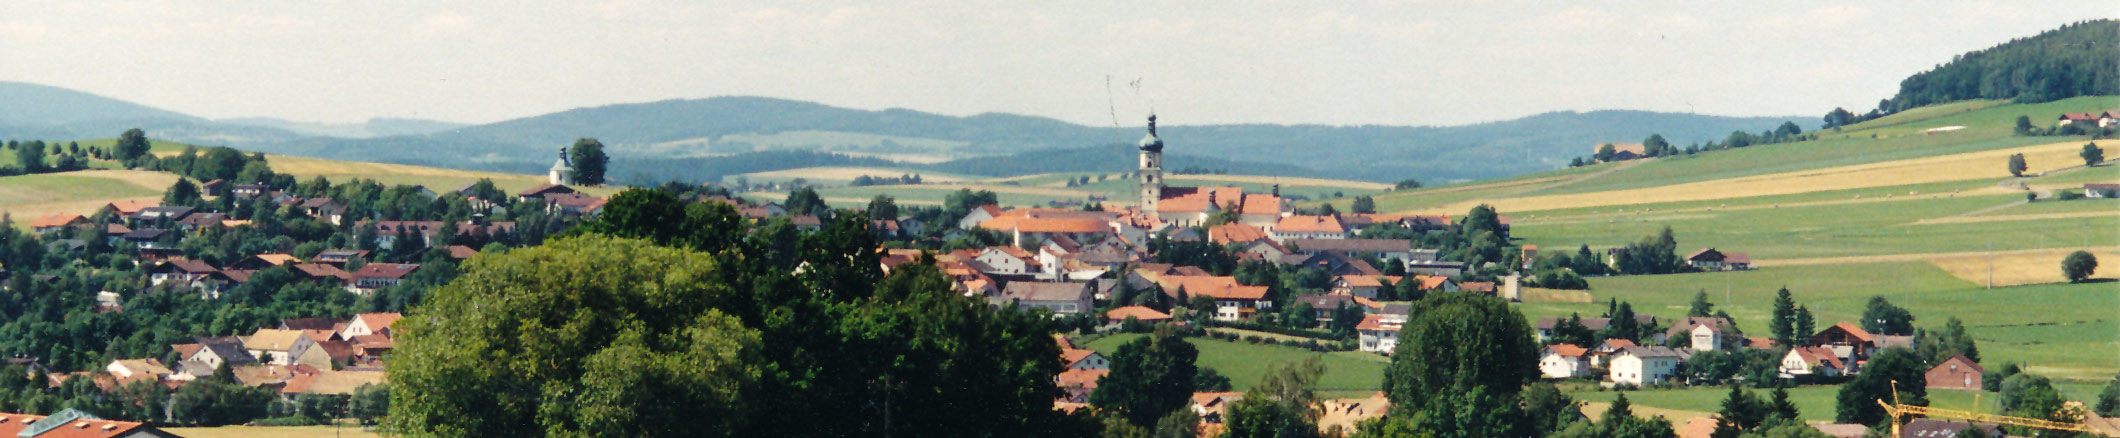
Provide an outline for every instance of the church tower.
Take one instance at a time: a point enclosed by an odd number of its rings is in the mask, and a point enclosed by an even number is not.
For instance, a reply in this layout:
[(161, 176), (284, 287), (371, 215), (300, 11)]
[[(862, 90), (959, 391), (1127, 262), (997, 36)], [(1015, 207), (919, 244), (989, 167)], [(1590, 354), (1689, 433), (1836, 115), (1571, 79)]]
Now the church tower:
[(1139, 171), (1140, 181), (1141, 209), (1143, 213), (1153, 214), (1158, 212), (1158, 205), (1164, 185), (1161, 162), (1163, 143), (1156, 135), (1156, 115), (1150, 114), (1147, 120), (1148, 134), (1139, 142), (1140, 156)]
[(574, 171), (570, 164), (568, 157), (567, 148), (563, 146), (558, 159), (548, 173), (549, 183), (555, 185), (561, 185), (569, 183), (573, 177)]

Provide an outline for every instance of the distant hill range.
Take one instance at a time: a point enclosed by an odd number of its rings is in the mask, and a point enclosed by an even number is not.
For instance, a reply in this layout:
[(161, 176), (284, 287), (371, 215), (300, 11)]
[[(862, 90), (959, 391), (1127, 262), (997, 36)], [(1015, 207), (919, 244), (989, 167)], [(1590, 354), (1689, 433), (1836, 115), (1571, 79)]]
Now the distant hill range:
[[(300, 123), (274, 119), (207, 119), (54, 87), (0, 82), (0, 138), (72, 139), (107, 138), (134, 126), (147, 130), (152, 137), (200, 144), (223, 144), (266, 152), (334, 159), (414, 164), (474, 170), (541, 173), (561, 148), (582, 137), (596, 137), (608, 145), (617, 163), (612, 175), (627, 179), (714, 180), (725, 174), (836, 164), (880, 164), (965, 174), (1002, 176), (1061, 171), (1127, 171), (1133, 163), (1121, 147), (1143, 135), (1140, 127), (1089, 127), (1048, 118), (1006, 114), (958, 117), (901, 109), (870, 111), (759, 97), (724, 97), (599, 106), (475, 126), (416, 120), (378, 119), (361, 124)], [(1655, 132), (1681, 144), (1720, 138), (1737, 129), (1757, 133), (1793, 117), (1727, 117), (1635, 111), (1551, 112), (1509, 121), (1450, 127), (1285, 125), (1176, 125), (1162, 130), (1170, 145), (1166, 167), (1291, 176), (1324, 176), (1387, 182), (1413, 177), (1429, 183), (1508, 176), (1563, 167), (1571, 157), (1587, 155), (1598, 142), (1635, 142)], [(1182, 115), (1166, 115), (1165, 122), (1184, 120)]]

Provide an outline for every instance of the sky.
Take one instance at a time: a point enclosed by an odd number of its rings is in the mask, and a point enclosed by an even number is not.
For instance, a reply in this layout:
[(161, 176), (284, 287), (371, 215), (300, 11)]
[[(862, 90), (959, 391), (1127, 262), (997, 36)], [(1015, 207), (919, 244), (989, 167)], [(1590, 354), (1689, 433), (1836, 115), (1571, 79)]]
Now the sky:
[(0, 3), (0, 79), (64, 87), (210, 118), (261, 117), (341, 123), (388, 116), (485, 123), (588, 106), (734, 95), (778, 97), (860, 109), (902, 108), (962, 116), (995, 111), (1049, 117), (1093, 126), (1134, 125), (1152, 109), (1165, 124), (1460, 125), (1566, 110), (1630, 109), (1746, 116), (1821, 115), (1835, 106), (1866, 110), (1896, 91), (1899, 80), (1961, 54), (2077, 21), (2120, 16), (2120, 8), (2105, 2), (2054, 4), (2021, 1), (1847, 2), (1234, 1), (878, 2), (747, 1), (559, 1), (7, 0)]

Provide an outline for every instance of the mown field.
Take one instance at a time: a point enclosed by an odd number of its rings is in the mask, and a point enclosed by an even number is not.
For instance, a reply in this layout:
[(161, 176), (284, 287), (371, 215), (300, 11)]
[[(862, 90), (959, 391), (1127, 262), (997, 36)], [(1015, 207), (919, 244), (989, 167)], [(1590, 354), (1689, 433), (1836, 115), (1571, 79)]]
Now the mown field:
[[(1231, 379), (1235, 391), (1247, 390), (1271, 370), (1314, 357), (1319, 357), (1328, 370), (1316, 387), (1322, 391), (1329, 391), (1337, 396), (1352, 395), (1366, 395), (1380, 388), (1387, 359), (1375, 354), (1356, 352), (1319, 353), (1293, 347), (1254, 344), (1209, 339), (1193, 338), (1187, 340), (1199, 349), (1200, 355), (1196, 365), (1213, 368)], [(1125, 343), (1144, 336), (1140, 334), (1116, 334), (1093, 340), (1079, 346), (1110, 355)]]
[(118, 170), (88, 170), (71, 172), (0, 177), (0, 213), (12, 218), (16, 226), (26, 228), (29, 222), (39, 217), (56, 213), (88, 214), (107, 203), (123, 200), (159, 200), (166, 189), (176, 181), (176, 177), (167, 173)]

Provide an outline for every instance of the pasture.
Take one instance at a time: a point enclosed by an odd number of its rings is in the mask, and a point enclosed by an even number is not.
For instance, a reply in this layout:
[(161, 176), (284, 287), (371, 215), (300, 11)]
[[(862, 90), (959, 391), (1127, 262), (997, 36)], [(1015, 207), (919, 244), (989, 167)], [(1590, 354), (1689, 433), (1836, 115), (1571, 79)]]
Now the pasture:
[[(1199, 338), (1187, 338), (1188, 342), (1196, 346), (1200, 353), (1196, 365), (1211, 368), (1230, 378), (1234, 391), (1246, 391), (1271, 370), (1312, 357), (1322, 357), (1321, 361), (1326, 367), (1326, 374), (1319, 380), (1317, 389), (1343, 395), (1365, 396), (1380, 388), (1387, 359), (1375, 354), (1356, 352), (1319, 353), (1293, 347), (1255, 344)], [(1145, 335), (1137, 334), (1116, 334), (1096, 339), (1078, 346), (1098, 351), (1108, 357), (1122, 345)]]
[(58, 173), (0, 177), (0, 212), (12, 218), (18, 227), (25, 227), (33, 219), (54, 213), (91, 214), (103, 205), (113, 201), (126, 200), (159, 200), (166, 189), (176, 181), (176, 177), (167, 173), (123, 170), (90, 170)]
[[(1713, 414), (1728, 395), (1729, 387), (1696, 387), (1673, 389), (1649, 389), (1626, 391), (1597, 390), (1595, 385), (1583, 384), (1566, 384), (1562, 389), (1572, 397), (1596, 406), (1595, 413), (1587, 405), (1584, 412), (1596, 419), (1621, 393), (1626, 395), (1638, 415), (1664, 415), (1673, 422), (1674, 427), (1683, 426), (1689, 419)], [(1836, 412), (1838, 385), (1812, 385), (1788, 388), (1789, 400), (1796, 405), (1804, 422), (1833, 422)], [(1974, 393), (1967, 391), (1929, 390), (1928, 395), (1932, 407), (1972, 410), (1975, 406)], [(1977, 401), (1983, 412), (1997, 412), (1996, 396), (1987, 394)], [(1771, 398), (1771, 389), (1746, 389), (1763, 400)], [(1644, 406), (1658, 408), (1646, 413), (1639, 408)]]

